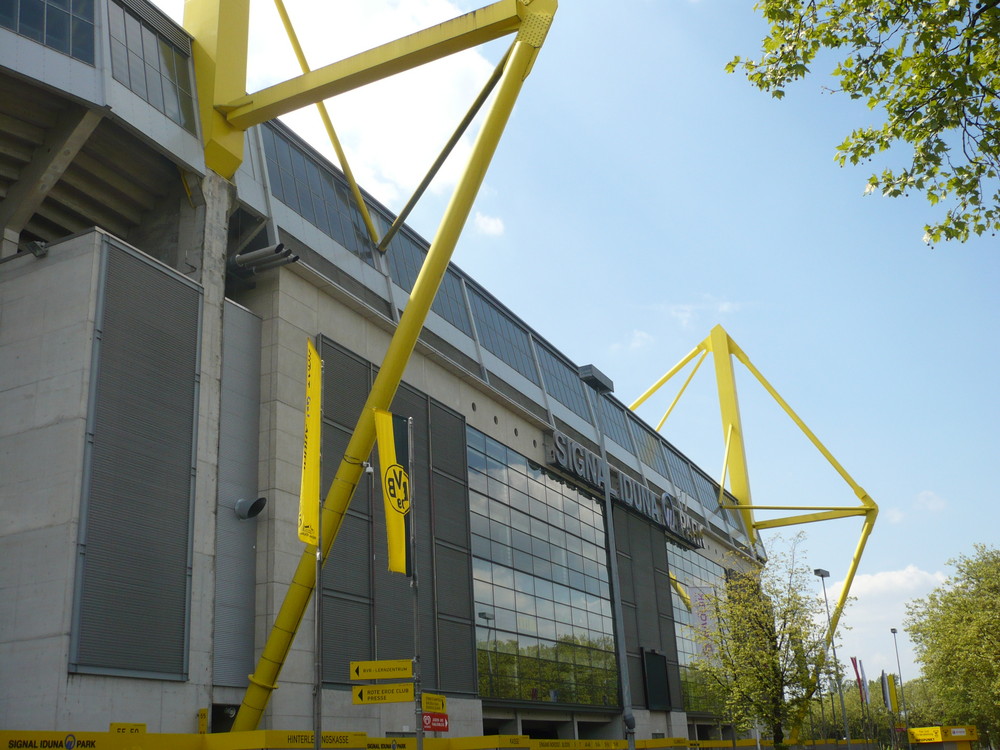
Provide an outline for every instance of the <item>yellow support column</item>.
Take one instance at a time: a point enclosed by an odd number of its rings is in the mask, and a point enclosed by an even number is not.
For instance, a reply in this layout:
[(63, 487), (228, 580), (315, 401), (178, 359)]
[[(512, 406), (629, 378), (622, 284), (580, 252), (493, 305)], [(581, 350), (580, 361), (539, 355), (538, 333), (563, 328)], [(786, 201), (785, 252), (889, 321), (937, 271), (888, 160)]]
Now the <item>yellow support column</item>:
[[(446, 211), (411, 293), (409, 301), (394, 335), (323, 505), (321, 523), (324, 561), (339, 531), (343, 518), (375, 442), (374, 408), (388, 410), (432, 303), (524, 80), (529, 72), (556, 9), (556, 0), (536, 0), (530, 6), (532, 23), (524, 23), (514, 44), (498, 88), (496, 99), (482, 127), (465, 170)], [(316, 583), (315, 547), (306, 547), (264, 649), (233, 725), (233, 731), (255, 730), (266, 706)]]
[(244, 131), (229, 124), (223, 112), (216, 108), (216, 103), (231, 101), (246, 94), (246, 85), (249, 22), (249, 0), (185, 0), (184, 27), (193, 37), (192, 48), (206, 165), (226, 179), (231, 179), (243, 160), (244, 146)]
[(717, 325), (711, 331), (708, 339), (703, 343), (713, 354), (722, 423), (723, 439), (727, 441), (727, 462), (731, 493), (740, 505), (740, 510), (752, 544), (755, 540), (756, 532), (751, 509), (752, 503), (744, 439), (738, 402), (734, 369), (732, 363), (732, 356), (738, 348), (721, 326)]

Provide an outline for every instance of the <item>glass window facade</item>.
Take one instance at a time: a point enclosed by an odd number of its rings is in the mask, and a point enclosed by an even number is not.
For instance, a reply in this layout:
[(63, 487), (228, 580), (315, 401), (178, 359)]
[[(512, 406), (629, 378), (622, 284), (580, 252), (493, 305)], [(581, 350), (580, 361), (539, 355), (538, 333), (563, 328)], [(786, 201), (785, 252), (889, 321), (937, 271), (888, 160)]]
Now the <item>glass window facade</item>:
[(575, 413), (589, 423), (591, 419), (589, 410), (584, 393), (584, 385), (577, 370), (569, 365), (546, 346), (536, 342), (536, 350), (538, 354), (539, 362), (545, 381), (545, 388), (548, 394), (569, 408)]
[(640, 422), (634, 418), (630, 420), (633, 430), (635, 442), (638, 447), (640, 458), (646, 465), (654, 469), (663, 476), (669, 478), (669, 474), (662, 450), (662, 443), (659, 437)]
[(354, 207), (352, 197), (345, 179), (316, 160), (298, 144), (270, 125), (262, 127), (262, 136), (272, 192), (274, 196), (370, 266), (375, 266), (372, 243), (359, 213)]
[(701, 688), (689, 666), (699, 653), (699, 648), (694, 636), (694, 630), (696, 621), (697, 597), (700, 590), (711, 590), (724, 581), (725, 571), (722, 566), (691, 551), (667, 545), (668, 564), (677, 582), (686, 592), (694, 604), (690, 610), (680, 596), (673, 597), (674, 618), (685, 710), (695, 712), (716, 712), (722, 709), (710, 700), (706, 691)]
[(108, 16), (110, 36), (112, 72), (113, 77), (158, 110), (190, 132), (196, 132), (196, 122), (190, 57), (120, 4), (112, 1), (108, 3)]
[[(446, 271), (431, 310), (469, 338), (478, 337), (479, 344), (537, 386), (544, 384), (547, 394), (590, 424), (593, 420), (587, 400), (587, 388), (600, 412), (600, 423), (610, 439), (664, 477), (669, 478), (679, 490), (707, 504), (711, 520), (720, 529), (746, 539), (737, 514), (718, 511), (718, 487), (665, 440), (614, 399), (598, 394), (580, 379), (578, 368), (553, 348), (535, 338), (528, 327), (452, 264)], [(411, 292), (428, 250), (427, 243), (404, 225), (389, 244), (384, 263), (377, 262), (372, 244), (343, 174), (279, 123), (267, 123), (261, 129), (272, 195), (371, 266), (387, 272), (392, 281), (407, 293)], [(367, 201), (378, 235), (383, 236), (392, 222), (391, 213), (379, 204)], [(596, 439), (597, 435), (587, 434), (586, 439)]]
[(531, 351), (529, 332), (510, 316), (486, 299), (478, 290), (469, 289), (470, 303), (481, 345), (495, 355), (533, 383), (540, 386), (540, 382)]
[(687, 493), (692, 497), (697, 499), (698, 496), (694, 486), (689, 462), (668, 445), (666, 448), (666, 453), (671, 471), (671, 479), (677, 488)]
[(88, 64), (94, 65), (95, 51), (94, 0), (0, 0), (0, 25), (19, 34)]
[(618, 684), (604, 522), (601, 503), (470, 427), (468, 431), (469, 485), (479, 692), (485, 698), (606, 706), (619, 705)]
[(601, 413), (604, 430), (609, 437), (621, 446), (631, 452), (632, 444), (628, 435), (627, 419), (624, 410), (607, 398), (601, 397), (598, 402)]

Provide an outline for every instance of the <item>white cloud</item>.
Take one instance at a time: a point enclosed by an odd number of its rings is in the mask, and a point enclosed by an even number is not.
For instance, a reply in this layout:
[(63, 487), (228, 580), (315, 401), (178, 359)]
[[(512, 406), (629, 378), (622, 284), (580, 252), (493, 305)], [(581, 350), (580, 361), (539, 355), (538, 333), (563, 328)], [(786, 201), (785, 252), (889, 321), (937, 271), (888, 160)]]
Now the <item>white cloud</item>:
[(634, 329), (629, 337), (626, 341), (612, 344), (611, 348), (612, 352), (635, 351), (642, 349), (651, 344), (655, 341), (654, 337), (650, 334), (644, 331)]
[(744, 305), (739, 302), (716, 298), (711, 295), (703, 295), (701, 300), (696, 302), (675, 303), (656, 305), (655, 310), (672, 318), (684, 329), (702, 325), (704, 318), (714, 318), (735, 313), (743, 309)]
[(676, 304), (668, 306), (668, 314), (672, 317), (680, 324), (682, 328), (688, 328), (695, 316), (697, 308), (695, 305), (687, 304)]
[[(855, 656), (863, 659), (868, 678), (873, 679), (882, 669), (896, 673), (895, 647), (890, 629), (896, 627), (901, 667), (904, 679), (909, 680), (918, 676), (919, 669), (914, 660), (911, 644), (904, 630), (907, 603), (924, 597), (932, 590), (942, 585), (946, 579), (945, 573), (925, 571), (910, 563), (902, 569), (857, 575), (851, 589), (851, 596), (856, 599), (846, 610), (842, 619), (843, 629), (838, 631), (838, 657), (851, 673), (850, 657)], [(829, 587), (831, 609), (839, 596), (843, 585), (842, 580)]]
[(893, 507), (891, 508), (883, 509), (881, 512), (882, 516), (891, 524), (899, 524), (904, 520), (906, 516), (904, 512), (898, 508)]
[(474, 225), (476, 230), (481, 234), (492, 236), (500, 236), (504, 234), (504, 224), (501, 218), (489, 216), (477, 211), (474, 218)]
[(948, 505), (947, 501), (932, 491), (926, 490), (919, 493), (916, 498), (916, 504), (919, 509), (930, 512), (941, 512), (945, 510)]

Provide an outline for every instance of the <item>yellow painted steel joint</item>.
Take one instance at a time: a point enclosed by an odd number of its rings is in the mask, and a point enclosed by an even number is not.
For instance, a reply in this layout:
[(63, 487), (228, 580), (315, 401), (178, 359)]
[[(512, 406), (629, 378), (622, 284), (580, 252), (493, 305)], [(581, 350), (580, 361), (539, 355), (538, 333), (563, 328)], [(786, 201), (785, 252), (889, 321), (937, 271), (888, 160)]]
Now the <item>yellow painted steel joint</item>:
[(244, 142), (244, 129), (235, 128), (227, 122), (225, 115), (217, 107), (215, 103), (229, 101), (245, 93), (248, 49), (249, 19), (249, 0), (186, 0), (184, 15), (184, 27), (193, 37), (192, 52), (206, 165), (227, 179), (231, 179), (243, 160)]

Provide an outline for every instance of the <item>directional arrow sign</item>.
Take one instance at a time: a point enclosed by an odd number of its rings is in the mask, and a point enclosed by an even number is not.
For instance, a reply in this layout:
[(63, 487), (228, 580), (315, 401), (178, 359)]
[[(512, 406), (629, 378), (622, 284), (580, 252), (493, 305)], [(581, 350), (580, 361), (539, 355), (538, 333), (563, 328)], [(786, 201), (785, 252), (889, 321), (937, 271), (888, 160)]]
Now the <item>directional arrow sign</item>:
[(422, 715), (422, 723), (425, 731), (430, 731), (445, 732), (449, 731), (449, 720), (448, 715), (444, 713), (424, 712)]
[(445, 696), (426, 692), (421, 695), (422, 709), (424, 712), (445, 714), (447, 711), (447, 702)]
[(412, 683), (394, 683), (396, 684), (356, 686), (352, 690), (352, 703), (356, 705), (363, 704), (392, 703), (414, 701), (414, 687)]
[(402, 659), (398, 660), (362, 661), (350, 661), (350, 679), (355, 680), (380, 679), (403, 679), (412, 677), (413, 664), (411, 660)]

